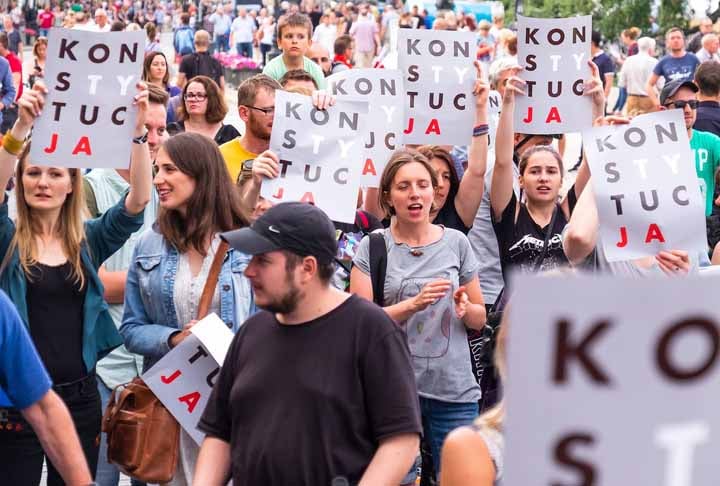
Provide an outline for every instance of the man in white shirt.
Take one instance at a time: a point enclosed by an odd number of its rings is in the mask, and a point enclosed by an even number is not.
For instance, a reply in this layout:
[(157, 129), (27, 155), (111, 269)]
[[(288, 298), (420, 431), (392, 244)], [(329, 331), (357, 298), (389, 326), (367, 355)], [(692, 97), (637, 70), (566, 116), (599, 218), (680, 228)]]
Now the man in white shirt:
[(236, 45), (237, 53), (245, 57), (252, 58), (253, 56), (253, 38), (254, 34), (257, 29), (254, 19), (248, 15), (245, 7), (238, 7), (238, 16), (232, 21), (231, 30), (232, 42)]
[(647, 37), (638, 38), (638, 54), (627, 58), (624, 63), (620, 72), (619, 81), (621, 85), (625, 87), (628, 93), (627, 110), (627, 114), (633, 116), (654, 111), (656, 108), (654, 101), (648, 95), (646, 88), (647, 83), (651, 76), (658, 60), (653, 57), (656, 43), (654, 39)]
[(111, 27), (108, 18), (107, 12), (103, 8), (99, 8), (95, 10), (94, 17), (94, 23), (89, 30), (92, 30), (98, 32), (109, 32)]
[(315, 29), (312, 40), (313, 40), (313, 44), (318, 44), (325, 48), (328, 52), (332, 52), (335, 41), (337, 37), (337, 31), (336, 18), (334, 13), (330, 11), (331, 12), (326, 12), (321, 16), (320, 23)]
[(702, 40), (702, 48), (697, 51), (696, 55), (701, 63), (709, 61), (713, 61), (720, 62), (720, 56), (718, 53), (720, 46), (720, 40), (717, 35), (713, 33), (703, 35)]

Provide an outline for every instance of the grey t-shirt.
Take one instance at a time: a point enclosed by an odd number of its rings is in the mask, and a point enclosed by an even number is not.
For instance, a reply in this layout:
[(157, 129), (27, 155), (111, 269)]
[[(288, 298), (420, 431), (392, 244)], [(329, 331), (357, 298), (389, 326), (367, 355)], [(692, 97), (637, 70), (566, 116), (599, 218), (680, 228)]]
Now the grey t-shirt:
[[(424, 285), (439, 278), (449, 279), (454, 287), (444, 297), (400, 324), (406, 332), (411, 353), (418, 390), (421, 396), (448, 402), (469, 403), (479, 400), (481, 391), (473, 375), (465, 325), (454, 313), (453, 291), (472, 280), (477, 274), (478, 264), (467, 238), (459, 231), (445, 228), (441, 239), (426, 246), (413, 248), (404, 243), (395, 243), (389, 228), (383, 231), (388, 254), (386, 276), (384, 287), (384, 306), (390, 306), (418, 295)], [(353, 261), (363, 273), (370, 275), (369, 252), (369, 238), (365, 237), (361, 242)], [(411, 249), (415, 251), (418, 256), (411, 255)]]
[[(478, 273), (481, 287), (486, 304), (493, 304), (497, 298), (504, 285), (498, 243), (492, 224), (490, 202), (490, 191), (494, 169), (494, 154), (489, 150), (482, 199), (472, 227), (467, 236), (479, 263)], [(519, 171), (516, 165), (512, 163), (514, 173), (513, 177), (515, 194), (519, 198), (519, 185), (518, 181)]]

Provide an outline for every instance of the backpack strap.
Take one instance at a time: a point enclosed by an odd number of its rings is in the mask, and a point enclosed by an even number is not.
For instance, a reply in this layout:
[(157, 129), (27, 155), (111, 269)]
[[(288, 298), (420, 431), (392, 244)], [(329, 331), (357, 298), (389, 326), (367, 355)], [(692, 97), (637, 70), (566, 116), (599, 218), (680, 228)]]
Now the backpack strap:
[(370, 274), (373, 291), (373, 302), (380, 306), (384, 306), (384, 287), (387, 265), (387, 249), (383, 232), (373, 232), (368, 235), (370, 239), (369, 244)]

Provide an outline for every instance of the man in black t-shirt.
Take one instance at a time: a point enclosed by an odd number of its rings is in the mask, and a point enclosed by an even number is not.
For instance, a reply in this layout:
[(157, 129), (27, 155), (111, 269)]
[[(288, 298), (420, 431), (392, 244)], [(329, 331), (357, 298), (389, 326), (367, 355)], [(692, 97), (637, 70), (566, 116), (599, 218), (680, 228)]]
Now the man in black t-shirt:
[(602, 42), (602, 35), (597, 31), (593, 31), (591, 37), (591, 49), (592, 61), (597, 65), (604, 92), (606, 102), (609, 98), (610, 92), (612, 88), (614, 75), (615, 75), (615, 66), (613, 61), (600, 46)]
[(254, 222), (253, 226), (221, 235), (234, 248), (254, 256), (244, 272), (252, 284), (256, 305), (265, 310), (248, 319), (234, 338), (213, 391), (198, 427), (207, 434), (200, 450), (193, 484), (225, 484), (232, 477), (234, 486), (351, 484), (398, 485), (413, 463), (418, 451), (421, 422), (415, 380), (405, 335), (382, 309), (363, 299), (334, 289), (330, 285), (337, 250), (334, 225), (321, 210), (310, 204), (293, 202), (277, 204)]

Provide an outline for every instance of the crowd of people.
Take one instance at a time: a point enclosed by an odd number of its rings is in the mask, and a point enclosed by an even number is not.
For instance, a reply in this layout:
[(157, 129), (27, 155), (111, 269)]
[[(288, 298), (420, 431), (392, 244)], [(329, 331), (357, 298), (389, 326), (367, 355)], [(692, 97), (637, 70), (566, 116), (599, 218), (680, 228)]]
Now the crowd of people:
[[(0, 216), (0, 374), (0, 477), (10, 485), (38, 485), (47, 458), (49, 484), (117, 486), (121, 473), (109, 462), (101, 418), (113, 389), (141, 375), (190, 335), (206, 281), (218, 279), (209, 307), (236, 334), (198, 427), (207, 435), (201, 447), (183, 430), (173, 485), (224, 485), (232, 477), (234, 484), (495, 485), (503, 477), (503, 401), (505, 323), (489, 324), (511, 299), (511, 272), (539, 273), (565, 268), (634, 276), (683, 276), (720, 261), (720, 186), (716, 182), (720, 158), (720, 59), (714, 25), (706, 18), (692, 38), (676, 27), (665, 32), (666, 56), (655, 59), (656, 39), (631, 26), (622, 32), (623, 55), (610, 56), (600, 32), (593, 32), (584, 93), (591, 101), (594, 125), (624, 124), (637, 115), (667, 109), (682, 109), (699, 182), (705, 199), (708, 250), (697, 254), (680, 247), (628, 262), (607, 262), (598, 235), (599, 220), (587, 160), (580, 153), (577, 168), (564, 167), (562, 136), (516, 132), (512, 119), (516, 99), (527, 92), (517, 54), (517, 36), (498, 15), (490, 21), (445, 11), (434, 17), (399, 2), (381, 9), (364, 3), (280, 4), (281, 12), (212, 3), (123, 2), (107, 5), (9, 6), (0, 37), (1, 126), (0, 185), (7, 188)], [(381, 67), (395, 28), (461, 30), (477, 32), (472, 136), (465, 145), (401, 146), (387, 162), (377, 187), (360, 191), (354, 224), (334, 222), (311, 203), (273, 203), (260, 196), (263, 182), (281, 175), (280, 158), (270, 148), (277, 89), (308, 95), (318, 110), (328, 109), (337, 101), (326, 90), (326, 76), (349, 69)], [(46, 108), (44, 77), (49, 29), (59, 26), (101, 32), (144, 29), (148, 37), (142, 75), (133, 101), (137, 109), (129, 168), (81, 170), (36, 165), (30, 155), (32, 125)], [(225, 73), (214, 54), (230, 50), (259, 62), (263, 70), (237, 86), (237, 106), (227, 106)], [(502, 102), (495, 138), (491, 141), (488, 99), (496, 91)], [(211, 265), (225, 241), (230, 245), (218, 275), (211, 276)], [(173, 30), (174, 57), (166, 55), (158, 33)], [(32, 71), (22, 72), (23, 45), (32, 46)], [(243, 128), (227, 123), (228, 111), (236, 109)], [(468, 342), (489, 334), (479, 351)]]

